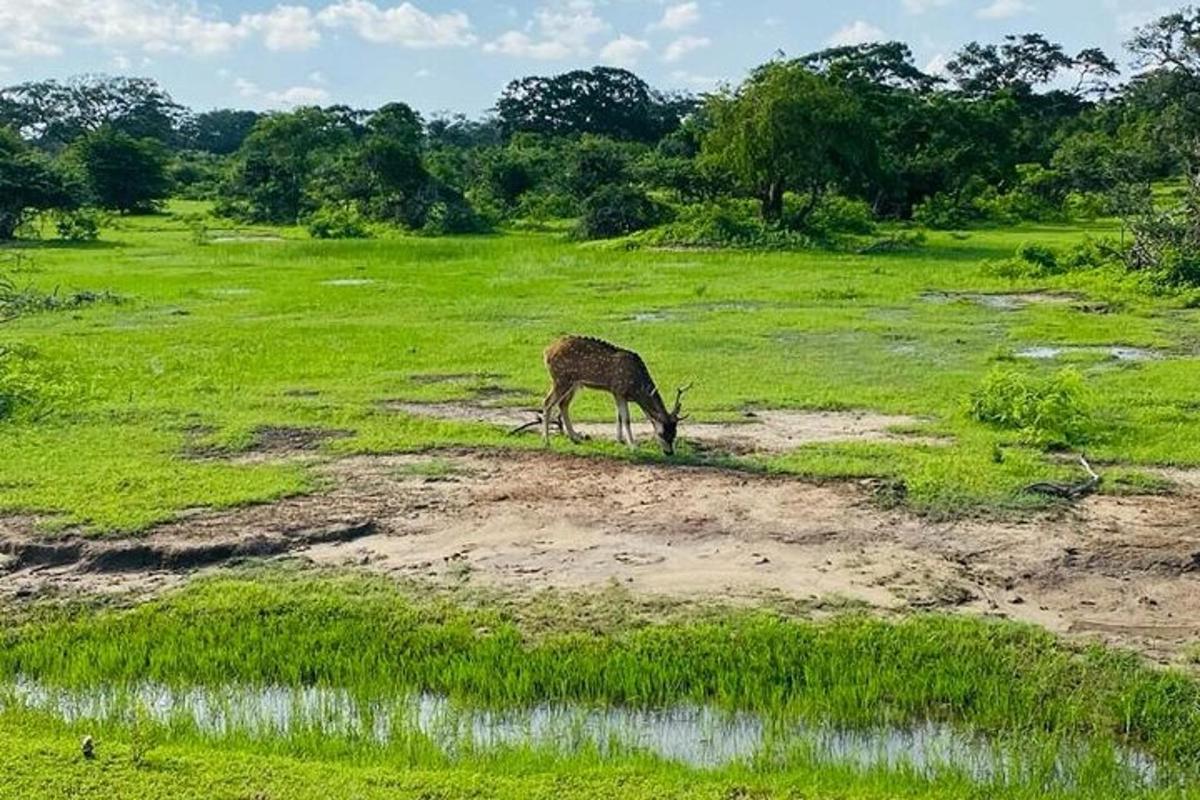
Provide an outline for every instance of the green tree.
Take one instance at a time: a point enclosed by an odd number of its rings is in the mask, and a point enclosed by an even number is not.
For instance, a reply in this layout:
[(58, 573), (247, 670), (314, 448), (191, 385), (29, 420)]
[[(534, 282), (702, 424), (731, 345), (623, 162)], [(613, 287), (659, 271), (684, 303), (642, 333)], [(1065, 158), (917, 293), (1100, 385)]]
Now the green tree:
[(255, 221), (293, 224), (316, 206), (309, 190), (314, 176), (321, 167), (327, 165), (346, 152), (356, 139), (355, 123), (352, 117), (326, 109), (307, 107), (290, 112), (268, 115), (258, 121), (237, 153), (229, 176), (223, 187), (221, 212)]
[(7, 128), (0, 128), (0, 240), (12, 239), (19, 227), (31, 213), (49, 210), (69, 210), (78, 206), (80, 191), (76, 181), (48, 158), (32, 149), (14, 132)]
[(591, 70), (578, 70), (554, 76), (532, 76), (513, 81), (506, 87), (495, 107), (501, 128), (507, 136), (522, 132), (563, 136), (589, 133), (619, 139), (654, 142), (676, 129), (696, 104), (692, 97), (664, 95), (653, 90), (638, 76), (624, 69), (597, 67)]
[(173, 143), (185, 112), (155, 81), (144, 78), (85, 76), (63, 82), (52, 80), (31, 82), (0, 89), (0, 126), (9, 126), (45, 149), (59, 150), (90, 132), (109, 127), (137, 139), (152, 138), (166, 144)]
[(149, 138), (138, 139), (112, 128), (104, 127), (83, 137), (72, 146), (70, 155), (80, 166), (91, 194), (98, 206), (124, 213), (142, 213), (150, 211), (169, 196), (171, 185), (169, 173), (169, 156), (165, 148), (159, 141)]
[(874, 156), (870, 121), (855, 95), (797, 63), (774, 62), (759, 68), (739, 89), (711, 96), (707, 109), (712, 127), (703, 140), (703, 159), (732, 175), (742, 190), (751, 193), (760, 201), (763, 219), (774, 222), (782, 218), (785, 192), (795, 192), (805, 196), (795, 218), (803, 224), (828, 188), (867, 171)]

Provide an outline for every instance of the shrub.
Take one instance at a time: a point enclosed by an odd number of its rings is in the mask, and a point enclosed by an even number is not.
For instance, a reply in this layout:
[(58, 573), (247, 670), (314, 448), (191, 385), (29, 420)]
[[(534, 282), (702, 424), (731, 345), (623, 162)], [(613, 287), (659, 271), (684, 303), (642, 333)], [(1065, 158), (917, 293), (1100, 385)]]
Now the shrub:
[(622, 236), (649, 228), (661, 221), (664, 215), (662, 209), (642, 190), (630, 186), (608, 185), (600, 188), (585, 201), (577, 230), (579, 237), (587, 239), (601, 239)]
[(306, 227), (311, 236), (318, 239), (356, 239), (371, 238), (372, 232), (366, 220), (353, 208), (325, 206), (310, 214), (306, 223)]
[(1086, 440), (1089, 426), (1089, 396), (1081, 375), (1076, 370), (1066, 369), (1047, 377), (1039, 377), (1008, 367), (996, 367), (985, 379), (981, 386), (971, 395), (969, 413), (975, 420), (1001, 428), (1018, 431), (1027, 442), (1043, 446), (1058, 446), (1078, 444)]
[(687, 206), (679, 210), (674, 221), (639, 235), (640, 240), (653, 246), (712, 248), (785, 249), (812, 247), (815, 243), (813, 238), (781, 226), (765, 223), (760, 216), (757, 203), (750, 200), (727, 199), (710, 203)]
[[(807, 233), (819, 239), (831, 239), (842, 234), (868, 235), (875, 231), (876, 225), (873, 212), (868, 204), (862, 200), (849, 198), (835, 194), (826, 194), (806, 219), (800, 224), (788, 227)], [(785, 220), (788, 207), (785, 203)]]
[(53, 212), (52, 216), (58, 236), (62, 239), (73, 242), (90, 242), (98, 239), (103, 221), (102, 215), (96, 211), (88, 209), (73, 211), (63, 211)]
[(946, 193), (938, 193), (913, 207), (913, 221), (928, 228), (943, 230), (962, 228), (977, 220), (979, 215), (971, 204), (963, 202), (958, 198)]

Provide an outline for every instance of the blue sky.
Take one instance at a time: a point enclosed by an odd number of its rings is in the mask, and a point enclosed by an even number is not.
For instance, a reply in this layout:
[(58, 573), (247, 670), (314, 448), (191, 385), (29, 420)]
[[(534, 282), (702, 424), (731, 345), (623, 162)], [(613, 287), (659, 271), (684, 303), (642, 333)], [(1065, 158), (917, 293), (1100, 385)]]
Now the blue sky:
[(830, 44), (901, 38), (913, 47), (919, 65), (935, 69), (960, 45), (968, 40), (996, 41), (1006, 34), (1039, 30), (1073, 50), (1096, 45), (1115, 55), (1133, 27), (1179, 6), (1157, 0), (605, 0), (514, 0), (502, 3), (457, 0), (91, 0), (0, 0), (0, 84), (93, 72), (156, 77), (178, 100), (198, 109), (217, 107), (282, 108), (305, 103), (344, 103), (369, 108), (398, 98), (425, 112), (448, 110), (477, 114), (490, 106), (507, 80), (601, 63), (629, 67), (660, 88), (707, 89), (722, 81), (735, 81), (779, 50), (795, 56)]

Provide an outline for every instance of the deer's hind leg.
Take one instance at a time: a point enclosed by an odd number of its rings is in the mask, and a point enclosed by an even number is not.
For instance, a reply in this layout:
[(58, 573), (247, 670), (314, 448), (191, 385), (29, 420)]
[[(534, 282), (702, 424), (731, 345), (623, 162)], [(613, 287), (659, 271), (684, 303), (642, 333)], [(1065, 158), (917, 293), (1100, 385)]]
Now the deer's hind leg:
[(588, 438), (579, 434), (574, 429), (569, 416), (569, 407), (574, 398), (577, 388), (573, 387), (559, 400), (560, 415), (565, 433), (573, 443), (578, 443)]

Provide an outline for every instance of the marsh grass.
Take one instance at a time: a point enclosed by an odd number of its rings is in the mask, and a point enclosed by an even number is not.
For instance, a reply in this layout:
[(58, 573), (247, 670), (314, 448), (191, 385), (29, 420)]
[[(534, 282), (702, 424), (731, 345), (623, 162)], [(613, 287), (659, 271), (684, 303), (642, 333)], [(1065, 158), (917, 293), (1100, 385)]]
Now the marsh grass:
[[(855, 730), (943, 723), (990, 738), (1015, 762), (1013, 784), (1026, 787), (1056, 776), (1057, 789), (1137, 781), (1115, 754), (1122, 747), (1154, 757), (1161, 777), (1169, 783), (1200, 770), (1200, 688), (1185, 675), (1143, 667), (1132, 655), (1064, 646), (1047, 633), (1011, 623), (930, 615), (890, 622), (850, 614), (812, 623), (766, 612), (734, 611), (665, 623), (615, 621), (581, 630), (565, 615), (558, 625), (532, 631), (496, 607), (470, 607), (442, 599), (420, 600), (382, 581), (353, 578), (317, 579), (275, 573), (203, 581), (175, 595), (126, 610), (51, 610), (3, 629), (0, 676), (71, 689), (103, 689), (124, 697), (125, 709), (137, 709), (138, 686), (153, 684), (176, 689), (238, 687), (324, 687), (346, 693), (365, 710), (428, 691), (466, 708), (502, 711), (549, 703), (591, 708), (661, 709), (693, 705)], [(413, 766), (445, 765), (446, 751), (413, 734), (387, 744), (366, 736), (331, 736), (319, 726), (304, 723), (275, 734), (230, 733), (268, 752), (319, 757), (395, 757), (399, 747)], [(183, 717), (164, 728), (165, 741), (211, 741)], [(771, 769), (818, 769), (796, 753), (786, 754)], [(110, 735), (131, 737), (128, 713), (106, 721)], [(1075, 753), (1064, 773), (1062, 753)]]
[[(541, 349), (565, 331), (598, 335), (639, 350), (661, 384), (695, 383), (688, 409), (700, 420), (726, 418), (747, 407), (872, 410), (927, 417), (930, 433), (949, 438), (944, 446), (820, 447), (762, 459), (748, 466), (821, 479), (863, 476), (903, 484), (908, 507), (940, 515), (1023, 508), (1046, 500), (1021, 495), (1021, 486), (1069, 476), (1019, 433), (974, 421), (966, 410), (971, 394), (1005, 354), (1036, 345), (1123, 346), (1161, 350), (1169, 357), (1131, 365), (1086, 361), (1077, 365), (1095, 396), (1088, 456), (1117, 465), (1200, 466), (1200, 420), (1195, 413), (1200, 313), (1094, 270), (1017, 281), (985, 274), (983, 261), (1009, 256), (1023, 240), (1062, 248), (1106, 227), (1044, 226), (973, 231), (966, 241), (935, 232), (923, 249), (868, 254), (619, 251), (582, 247), (550, 234), (312, 242), (296, 229), (254, 231), (283, 239), (196, 245), (186, 215), (205, 212), (198, 204), (178, 203), (173, 214), (114, 220), (103, 247), (38, 247), (34, 289), (47, 293), (57, 286), (138, 298), (137, 304), (95, 304), (68, 314), (32, 314), (4, 325), (7, 346), (31, 347), (46, 370), (68, 377), (73, 394), (50, 415), (0, 428), (0, 511), (36, 511), (99, 533), (142, 529), (194, 506), (229, 507), (312, 489), (312, 473), (299, 466), (180, 458), (196, 425), (211, 429), (210, 439), (236, 449), (265, 426), (351, 430), (355, 435), (323, 446), (337, 454), (419, 451), (438, 446), (538, 446), (486, 426), (415, 418), (385, 410), (385, 400), (428, 401), (470, 397), (470, 386), (414, 380), (425, 375), (482, 374), (512, 392), (502, 402), (536, 404), (546, 388)], [(931, 303), (927, 293), (1033, 292), (1072, 291), (1112, 312), (1092, 314), (1061, 302), (998, 311), (973, 303)], [(633, 455), (599, 440), (582, 446), (554, 445), (572, 453), (655, 461), (650, 445)], [(573, 410), (580, 419), (608, 420), (609, 402), (592, 392), (581, 396)], [(672, 309), (663, 320), (639, 321), (647, 311)], [(1033, 364), (1030, 375), (1051, 374), (1053, 367)], [(746, 459), (728, 458), (721, 465), (746, 466)]]

